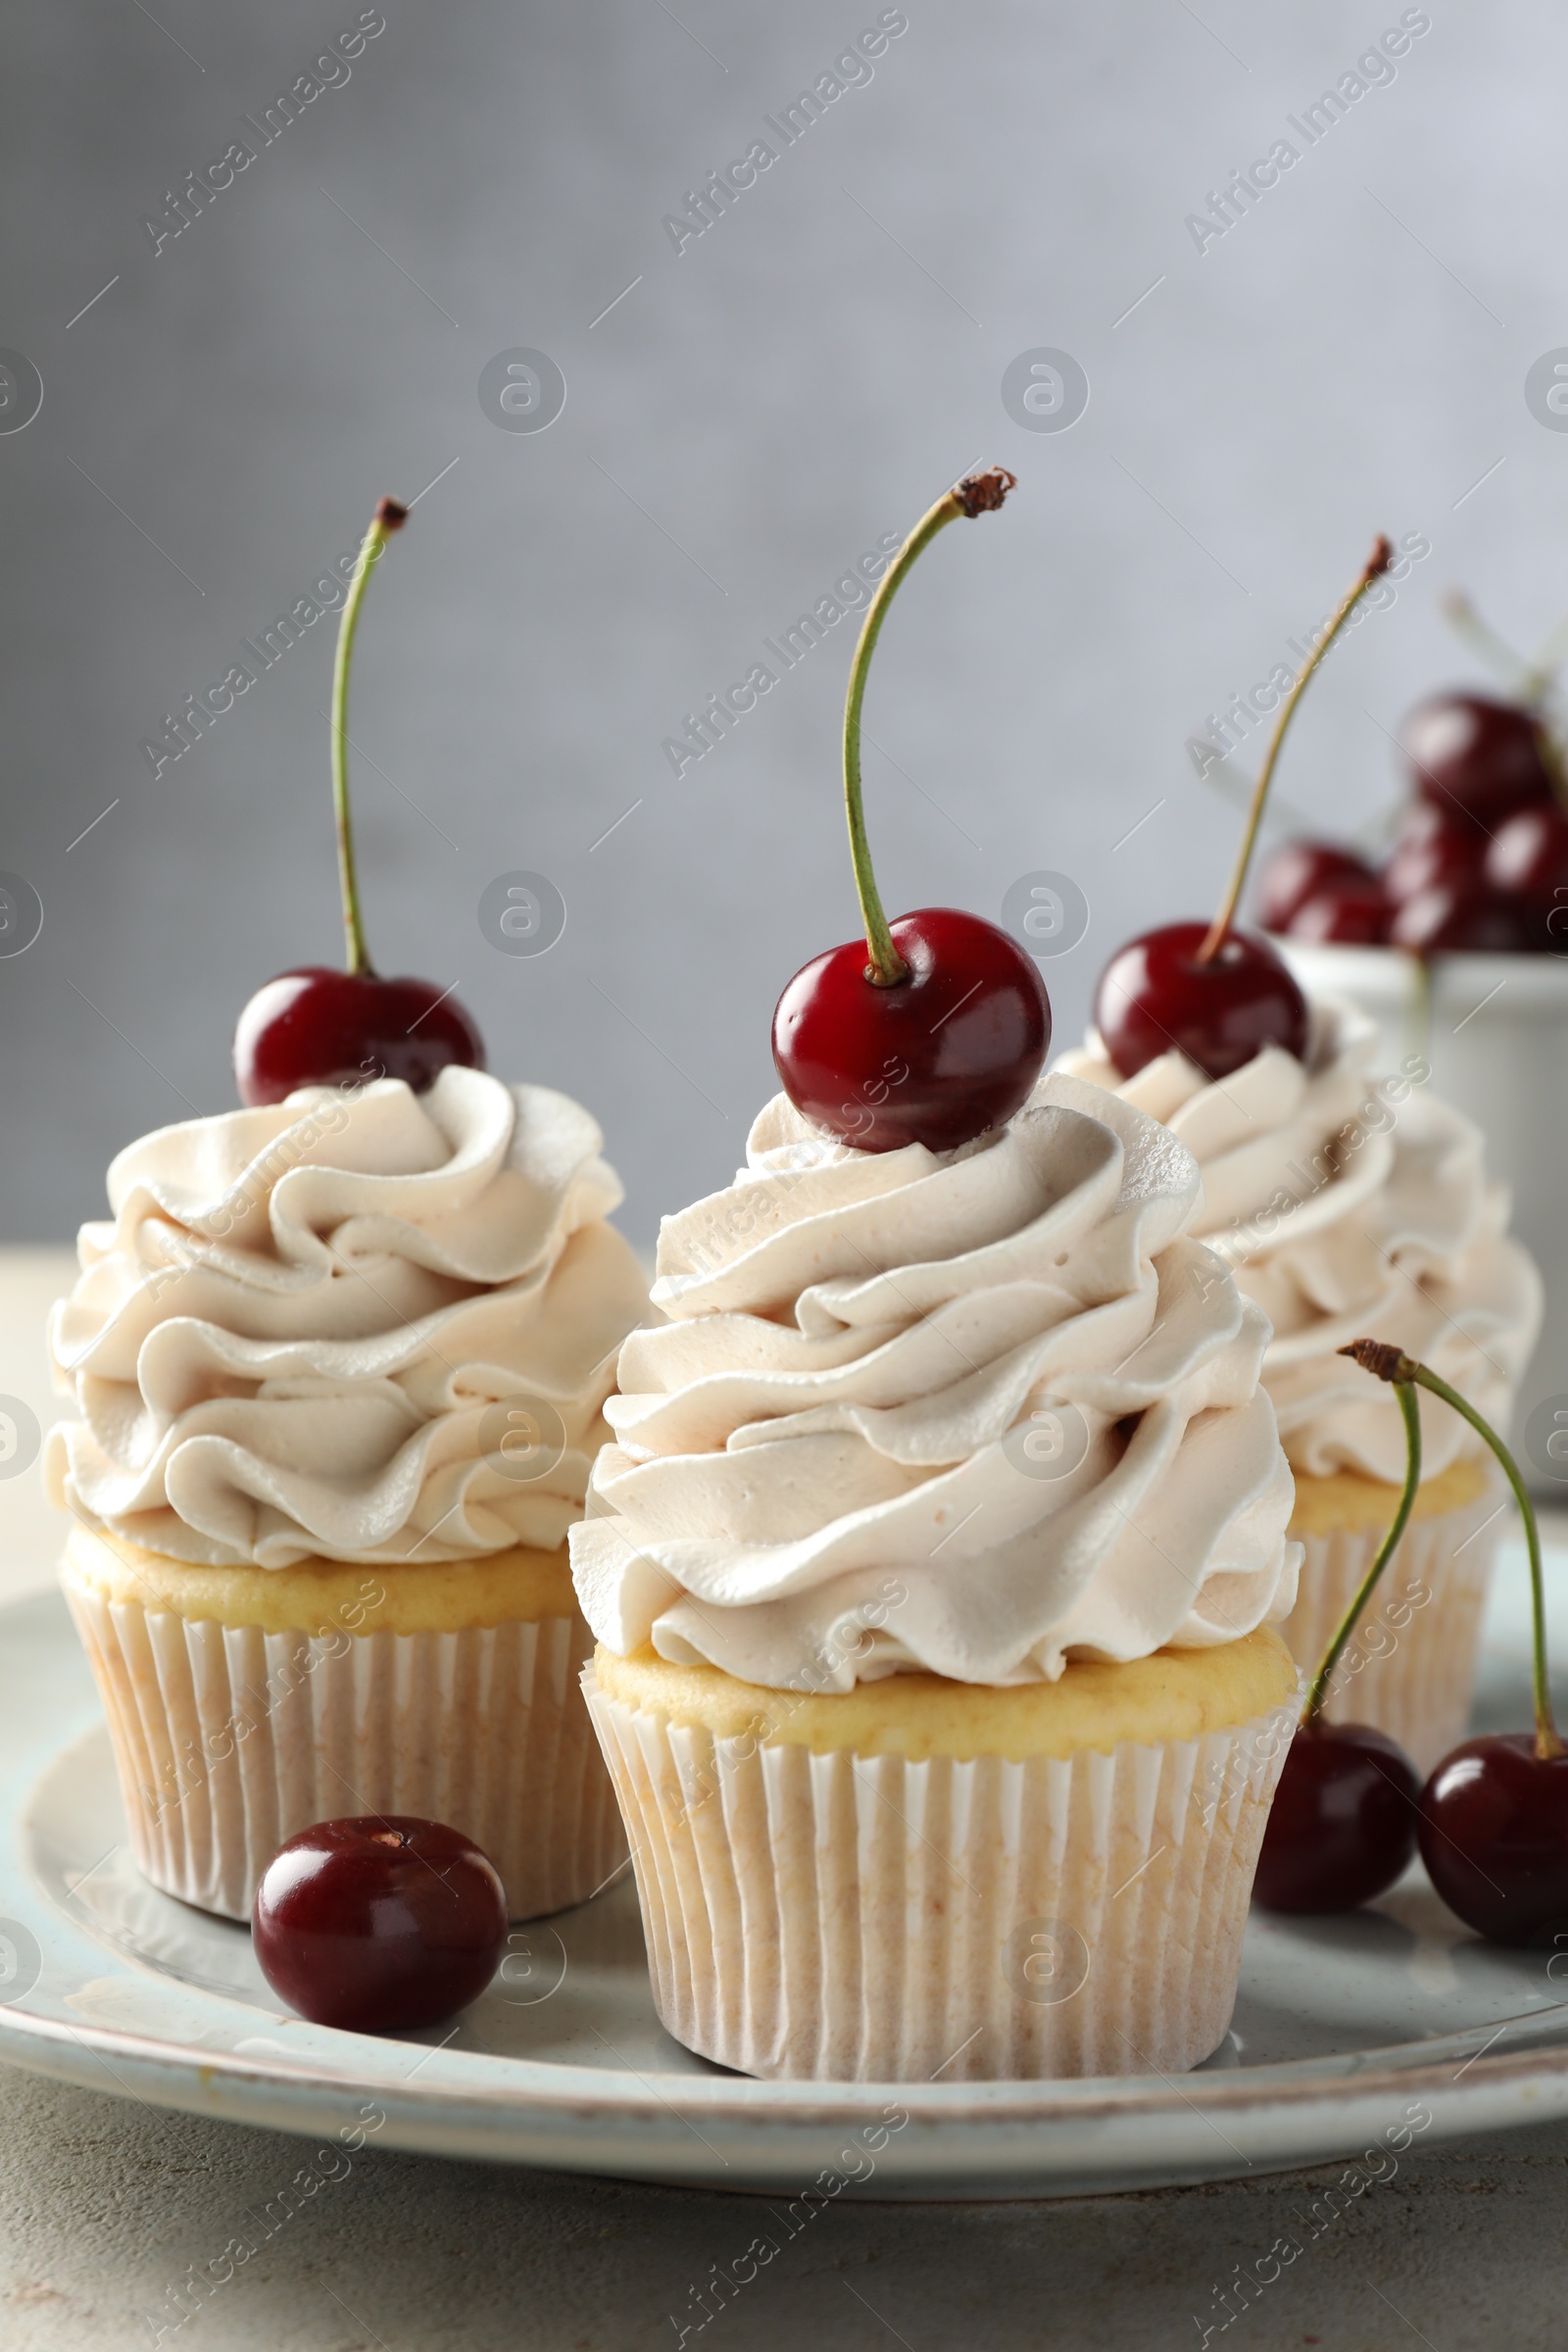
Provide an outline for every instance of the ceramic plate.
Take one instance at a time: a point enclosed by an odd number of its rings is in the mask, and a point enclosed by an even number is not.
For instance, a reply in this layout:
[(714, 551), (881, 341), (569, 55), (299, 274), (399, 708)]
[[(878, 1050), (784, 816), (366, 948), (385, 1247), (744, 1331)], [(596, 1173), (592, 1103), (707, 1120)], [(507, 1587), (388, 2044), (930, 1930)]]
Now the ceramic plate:
[[(667, 2037), (653, 2011), (630, 1875), (588, 1906), (515, 1932), (496, 1983), (454, 2026), (400, 2039), (326, 2031), (280, 2012), (254, 1962), (245, 1929), (202, 1915), (152, 1889), (130, 1864), (106, 1732), (63, 1603), (49, 1595), (0, 1612), (0, 2056), (50, 2075), (177, 2109), (344, 2141), (632, 2178), (769, 2192), (777, 2196), (1046, 2196), (1236, 2177), (1545, 2119), (1568, 2109), (1568, 1954), (1509, 1953), (1479, 1942), (1445, 1910), (1417, 1867), (1378, 1907), (1344, 1918), (1291, 1923), (1253, 1913), (1232, 2033), (1195, 2074), (1051, 2083), (761, 2083), (713, 2068)], [(1489, 1628), (1478, 1721), (1521, 1726), (1528, 1718), (1527, 1583), (1518, 1546), (1504, 1553)], [(1568, 1554), (1550, 1560), (1557, 1655), (1568, 1665)]]

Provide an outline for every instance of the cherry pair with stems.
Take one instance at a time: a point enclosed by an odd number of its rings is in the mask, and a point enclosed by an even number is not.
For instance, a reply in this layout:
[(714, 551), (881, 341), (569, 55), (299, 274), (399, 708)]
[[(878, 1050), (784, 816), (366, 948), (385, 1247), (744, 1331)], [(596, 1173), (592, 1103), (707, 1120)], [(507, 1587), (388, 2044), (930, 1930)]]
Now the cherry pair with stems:
[[(1495, 1433), (1441, 1377), (1389, 1345), (1364, 1340), (1342, 1351), (1395, 1385), (1407, 1432), (1406, 1481), (1390, 1531), (1314, 1674), (1266, 1825), (1253, 1891), (1264, 1907), (1302, 1914), (1347, 1911), (1382, 1893), (1402, 1874), (1418, 1843), (1434, 1886), (1458, 1916), (1484, 1936), (1510, 1945), (1551, 1940), (1568, 1930), (1568, 1756), (1554, 1727), (1547, 1686), (1541, 1553), (1535, 1518), (1516, 1466)], [(1486, 1736), (1467, 1741), (1440, 1764), (1423, 1789), (1406, 1755), (1386, 1734), (1363, 1724), (1329, 1724), (1321, 1713), (1335, 1668), (1405, 1530), (1422, 1469), (1418, 1387), (1446, 1400), (1477, 1430), (1501, 1462), (1523, 1512), (1533, 1581), (1536, 1733)], [(468, 1838), (437, 1823), (374, 1817), (318, 1824), (290, 1839), (268, 1867), (254, 1902), (256, 1955), (270, 1985), (312, 2021), (364, 2032), (401, 2031), (439, 2021), (478, 1995), (492, 1976), (507, 1940), (506, 1906), (498, 1874)]]
[[(1534, 1509), (1513, 1456), (1485, 1418), (1437, 1373), (1389, 1344), (1363, 1339), (1341, 1351), (1395, 1388), (1406, 1431), (1407, 1464), (1401, 1497), (1387, 1536), (1314, 1673), (1268, 1818), (1253, 1890), (1265, 1908), (1321, 1914), (1351, 1909), (1385, 1891), (1402, 1874), (1418, 1845), (1433, 1886), (1455, 1913), (1485, 1937), (1507, 1944), (1549, 1942), (1568, 1929), (1568, 1754), (1555, 1727), (1548, 1686), (1541, 1546)], [(1417, 1392), (1422, 1389), (1444, 1400), (1479, 1433), (1505, 1472), (1523, 1519), (1532, 1579), (1534, 1733), (1488, 1735), (1467, 1740), (1440, 1762), (1424, 1787), (1401, 1747), (1373, 1726), (1328, 1723), (1322, 1712), (1337, 1664), (1404, 1533), (1420, 1482), (1422, 1452)]]

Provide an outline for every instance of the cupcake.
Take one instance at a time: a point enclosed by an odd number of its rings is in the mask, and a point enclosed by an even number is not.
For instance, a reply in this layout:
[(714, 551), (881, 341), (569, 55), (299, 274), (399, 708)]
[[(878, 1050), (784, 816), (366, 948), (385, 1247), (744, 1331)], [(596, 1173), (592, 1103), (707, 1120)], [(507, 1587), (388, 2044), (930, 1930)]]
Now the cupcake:
[[(1297, 1485), (1291, 1531), (1304, 1549), (1297, 1602), (1284, 1633), (1298, 1662), (1315, 1665), (1393, 1519), (1404, 1472), (1404, 1431), (1392, 1390), (1374, 1388), (1336, 1350), (1370, 1332), (1432, 1365), (1494, 1425), (1503, 1426), (1541, 1322), (1541, 1286), (1531, 1258), (1507, 1234), (1507, 1190), (1487, 1177), (1480, 1130), (1429, 1092), (1429, 1065), (1412, 1055), (1395, 1076), (1374, 1077), (1376, 1027), (1348, 1003), (1316, 1002), (1302, 1056), (1270, 1045), (1216, 1081), (1172, 1050), (1124, 1078), (1094, 1033), (1086, 1050), (1061, 1056), (1060, 1071), (1109, 1090), (1164, 1124), (1198, 1159), (1204, 1195), (1191, 1226), (1274, 1327), (1261, 1371)], [(1484, 1606), (1505, 1504), (1489, 1454), (1458, 1417), (1422, 1395), (1423, 1478), (1410, 1526), (1340, 1668), (1327, 1715), (1373, 1724), (1398, 1740), (1424, 1774), (1465, 1735)]]
[(1291, 1479), (1259, 1374), (1269, 1325), (1189, 1227), (1202, 1195), (1193, 1153), (1131, 1102), (1056, 1075), (1012, 1117), (956, 1148), (855, 1149), (777, 1097), (757, 1119), (735, 1184), (663, 1222), (653, 1300), (663, 1319), (626, 1341), (582, 1520), (569, 1534), (574, 1582), (598, 1644), (583, 1686), (628, 1828), (658, 2009), (671, 2034), (710, 2060), (760, 2077), (944, 2081), (1180, 2071), (1209, 2055), (1229, 2026), (1252, 1869), (1293, 1717), (1298, 1674), (1277, 1631), (1295, 1596)]
[(452, 1063), (420, 1094), (400, 1078), (300, 1089), (279, 1102), (162, 1128), (126, 1149), (109, 1168), (110, 1221), (81, 1229), (79, 1278), (49, 1327), (53, 1369), (80, 1415), (49, 1433), (44, 1471), (53, 1499), (74, 1516), (62, 1581), (107, 1710), (134, 1856), (155, 1885), (208, 1911), (248, 1917), (258, 1877), (281, 1841), (320, 1818), (375, 1812), (433, 1817), (468, 1834), (496, 1862), (514, 1918), (585, 1899), (625, 1854), (613, 1800), (576, 1683), (590, 1640), (572, 1594), (564, 1539), (581, 1506), (618, 1344), (646, 1309), (645, 1286), (633, 1250), (606, 1220), (622, 1196), (590, 1114), (563, 1095)]

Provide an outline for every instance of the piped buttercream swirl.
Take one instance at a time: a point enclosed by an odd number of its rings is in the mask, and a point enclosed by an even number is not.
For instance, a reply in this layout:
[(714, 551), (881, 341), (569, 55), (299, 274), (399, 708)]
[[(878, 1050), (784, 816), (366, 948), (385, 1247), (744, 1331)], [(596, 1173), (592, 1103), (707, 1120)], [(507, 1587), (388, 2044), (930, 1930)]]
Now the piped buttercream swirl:
[[(387, 1563), (473, 1558), (519, 1544), (555, 1548), (579, 1513), (619, 1342), (646, 1310), (646, 1286), (631, 1247), (604, 1220), (623, 1197), (592, 1116), (564, 1095), (452, 1065), (419, 1097), (401, 1081), (298, 1091), (284, 1102), (169, 1126), (126, 1148), (108, 1171), (112, 1220), (81, 1228), (79, 1281), (51, 1318), (50, 1349), (58, 1387), (74, 1396), (81, 1417), (49, 1433), (44, 1471), (54, 1499), (89, 1526), (182, 1560), (279, 1567), (306, 1557)], [(527, 1445), (513, 1426), (514, 1400), (530, 1425)]]
[(1135, 1108), (1069, 1079), (1049, 1079), (1009, 1125), (955, 1152), (863, 1152), (822, 1137), (780, 1096), (758, 1116), (736, 1183), (663, 1222), (653, 1299), (665, 1319), (629, 1337), (606, 1412), (615, 1438), (598, 1458), (570, 1551), (579, 1597), (599, 1639), (622, 1654), (646, 1642), (672, 1661), (706, 1660), (760, 1685), (832, 1690), (905, 1668), (994, 1686), (1055, 1678), (1074, 1653), (1115, 1659), (1226, 1642), (1289, 1612), (1298, 1550), (1285, 1540), (1293, 1487), (1258, 1375), (1268, 1325), (1186, 1226), (1199, 1197), (1198, 1167), (1186, 1147)]
[[(1392, 1342), (1431, 1365), (1495, 1425), (1503, 1427), (1540, 1325), (1543, 1293), (1533, 1260), (1507, 1233), (1508, 1189), (1486, 1176), (1481, 1130), (1429, 1092), (1430, 1064), (1413, 1054), (1397, 1073), (1375, 1079), (1376, 1027), (1349, 1004), (1327, 999), (1314, 1005), (1306, 1065), (1271, 1047), (1223, 1081), (1211, 1082), (1179, 1053), (1164, 1054), (1125, 1081), (1096, 1040), (1060, 1058), (1059, 1071), (1104, 1088), (1161, 1121), (1191, 1150), (1201, 1171), (1204, 1197), (1192, 1224), (1274, 1326), (1262, 1371), (1295, 1470), (1319, 1477), (1347, 1468), (1395, 1485), (1404, 1478), (1405, 1437), (1396, 1398), (1336, 1350), (1363, 1335)], [(1463, 1422), (1438, 1399), (1422, 1395), (1423, 1471), (1429, 1478), (1480, 1445)]]

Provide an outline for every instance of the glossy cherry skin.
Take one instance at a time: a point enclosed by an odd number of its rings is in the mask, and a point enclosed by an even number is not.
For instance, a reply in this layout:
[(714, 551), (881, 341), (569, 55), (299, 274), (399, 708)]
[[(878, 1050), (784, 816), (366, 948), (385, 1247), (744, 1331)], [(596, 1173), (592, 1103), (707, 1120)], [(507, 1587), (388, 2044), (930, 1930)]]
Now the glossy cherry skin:
[(1437, 1891), (1466, 1924), (1491, 1940), (1509, 1944), (1549, 1943), (1568, 1931), (1568, 1757), (1539, 1760), (1531, 1733), (1484, 1736), (1460, 1745), (1437, 1767), (1420, 1797), (1421, 1855)]
[(1490, 832), (1512, 808), (1551, 795), (1551, 778), (1543, 754), (1540, 721), (1524, 707), (1474, 694), (1453, 693), (1437, 697), (1417, 707), (1406, 718), (1400, 735), (1416, 791), (1425, 799), (1452, 813), (1462, 813)]
[(436, 2023), (472, 2001), (489, 1983), (507, 1943), (507, 1909), (501, 1881), (492, 1863), (468, 1838), (447, 1826), (412, 1817), (368, 1817), (325, 1821), (297, 1834), (277, 1851), (260, 1882), (253, 1908), (253, 1945), (267, 1982), (283, 2000), (314, 2023), (364, 2033), (397, 2032)]
[(1485, 878), (1496, 889), (1548, 908), (1568, 903), (1568, 812), (1555, 801), (1523, 808), (1507, 818), (1486, 850)]
[(248, 1106), (278, 1102), (298, 1088), (316, 1085), (341, 1086), (382, 1076), (405, 1080), (416, 1092), (425, 1090), (448, 1063), (485, 1068), (484, 1044), (471, 1018), (451, 994), (420, 978), (357, 975), (329, 967), (303, 967), (269, 980), (247, 1003), (237, 1023), (233, 1048), (234, 1074), (241, 1099)]
[(793, 976), (779, 999), (771, 1028), (774, 1060), (785, 1092), (804, 1114), (844, 1141), (870, 1152), (893, 1151), (917, 1142), (932, 1151), (951, 1150), (1011, 1117), (1031, 1092), (1049, 1050), (1052, 1026), (1049, 998), (1035, 963), (1008, 935), (984, 919), (955, 908), (927, 908), (905, 915), (890, 926), (895, 947), (909, 969), (905, 981), (883, 987), (867, 977), (868, 954), (863, 937), (824, 953)]
[(1403, 811), (1382, 882), (1389, 899), (1398, 903), (1436, 886), (1471, 886), (1481, 879), (1488, 840), (1469, 819), (1419, 800)]
[(1324, 943), (1351, 945), (1382, 945), (1388, 938), (1393, 908), (1380, 881), (1375, 876), (1366, 878), (1345, 877), (1324, 887), (1298, 906), (1287, 928), (1292, 938)]
[(1458, 952), (1515, 953), (1527, 950), (1534, 944), (1532, 918), (1526, 903), (1490, 889), (1483, 881), (1467, 884), (1436, 885), (1404, 901), (1396, 910), (1389, 931), (1390, 944), (1419, 955)]
[(1386, 1890), (1402, 1875), (1417, 1847), (1420, 1778), (1402, 1749), (1383, 1732), (1364, 1725), (1319, 1721), (1297, 1730), (1267, 1820), (1253, 1889), (1254, 1898), (1267, 1909), (1300, 1913), (1330, 1913), (1352, 1909)]
[(1223, 1079), (1251, 1059), (1266, 1045), (1277, 1045), (1304, 1061), (1309, 1029), (1307, 1001), (1276, 950), (1257, 936), (1233, 929), (1212, 960), (1200, 964), (1197, 953), (1209, 929), (1203, 922), (1180, 922), (1156, 929), (1130, 942), (1111, 959), (1100, 981), (1095, 1002), (1095, 1020), (1109, 1056), (1125, 1079), (1131, 1077), (1161, 1054), (1179, 1049), (1212, 1080)]
[(1333, 843), (1299, 839), (1288, 842), (1275, 850), (1264, 863), (1259, 880), (1256, 918), (1261, 928), (1274, 933), (1292, 931), (1295, 914), (1309, 901), (1349, 881), (1371, 886), (1377, 879), (1370, 866), (1351, 853)]

